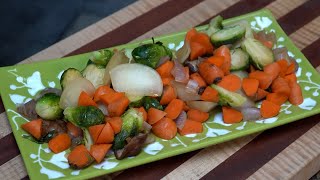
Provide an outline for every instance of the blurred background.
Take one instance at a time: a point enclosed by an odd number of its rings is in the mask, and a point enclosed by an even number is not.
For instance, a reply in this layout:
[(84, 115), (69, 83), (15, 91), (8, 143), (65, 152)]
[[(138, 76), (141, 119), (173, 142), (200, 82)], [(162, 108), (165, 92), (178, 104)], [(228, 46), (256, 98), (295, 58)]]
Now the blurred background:
[(0, 12), (1, 27), (0, 30), (0, 66), (6, 66), (13, 65), (61, 40), (82, 29), (92, 24), (124, 7), (136, 1), (137, 0), (10, 0), (10, 1), (1, 1)]

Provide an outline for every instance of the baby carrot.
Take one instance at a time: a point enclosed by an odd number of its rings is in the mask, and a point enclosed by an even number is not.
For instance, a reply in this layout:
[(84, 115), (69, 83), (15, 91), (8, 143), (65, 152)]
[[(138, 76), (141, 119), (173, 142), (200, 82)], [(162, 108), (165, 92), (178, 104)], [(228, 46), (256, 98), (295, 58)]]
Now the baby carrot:
[(185, 123), (182, 129), (178, 129), (179, 134), (183, 136), (189, 134), (202, 133), (203, 129), (202, 123), (197, 121), (192, 121), (194, 120), (187, 119), (185, 122)]
[(71, 139), (68, 134), (64, 133), (60, 134), (59, 134), (53, 138), (48, 142), (48, 146), (51, 151), (55, 153), (59, 153), (63, 151), (68, 149), (71, 145)]
[(192, 37), (198, 33), (196, 29), (194, 28), (193, 28), (189, 30), (186, 35), (185, 40), (188, 42), (190, 42)]
[(197, 82), (200, 88), (201, 87), (206, 87), (207, 84), (206, 84), (205, 80), (201, 77), (199, 73), (194, 73), (190, 75), (190, 79), (191, 79)]
[(98, 163), (102, 162), (102, 161), (105, 157), (110, 148), (111, 148), (112, 144), (98, 144), (96, 145), (91, 145), (90, 149), (90, 153), (91, 155), (96, 161)]
[(90, 153), (86, 148), (84, 145), (78, 145), (72, 150), (68, 156), (68, 162), (71, 167), (71, 168), (76, 169), (81, 169), (86, 167), (90, 165), (94, 160), (90, 154)]
[(171, 61), (169, 60), (167, 61), (158, 67), (156, 70), (158, 73), (162, 78), (166, 77), (170, 77), (171, 75), (171, 70), (173, 69), (174, 65), (175, 64)]
[(205, 101), (214, 102), (218, 102), (219, 100), (219, 96), (218, 91), (214, 89), (209, 86), (208, 85), (204, 91), (201, 96), (201, 100)]
[(103, 128), (104, 128), (105, 124), (102, 124), (98, 125), (90, 126), (88, 129), (92, 139), (95, 145), (95, 142), (96, 144), (98, 138), (101, 133)]
[(184, 102), (182, 100), (178, 99), (175, 99), (171, 101), (165, 109), (164, 112), (167, 112), (166, 117), (172, 119), (176, 119), (179, 115), (183, 109), (184, 105)]
[(117, 100), (109, 104), (107, 108), (108, 110), (109, 116), (111, 117), (115, 117), (115, 116), (119, 117), (120, 116), (124, 113), (130, 102), (128, 98), (124, 96)]
[(97, 88), (94, 94), (94, 96), (93, 100), (96, 102), (100, 100), (100, 96), (106, 94), (112, 93), (115, 92), (113, 89), (106, 85), (102, 86), (101, 86)]
[(161, 78), (163, 85), (163, 86), (168, 85), (170, 85), (172, 80), (174, 80), (173, 76), (169, 76), (171, 77), (167, 77)]
[(289, 97), (289, 102), (294, 105), (298, 105), (302, 103), (303, 103), (303, 97), (302, 93), (301, 88), (297, 82), (293, 82), (289, 83), (289, 84), (291, 91), (291, 93)]
[(200, 43), (191, 41), (190, 44), (190, 50), (191, 48), (190, 56), (190, 60), (194, 60), (203, 55), (206, 54), (206, 47), (205, 47), (201, 44)]
[(96, 143), (99, 144), (105, 144), (112, 143), (114, 139), (114, 132), (109, 122), (107, 122), (103, 128), (100, 134), (97, 139)]
[(280, 72), (280, 67), (278, 63), (274, 62), (275, 63), (268, 64), (268, 65), (263, 68), (265, 69), (263, 69), (265, 73), (269, 74), (272, 78), (272, 81), (278, 77)]
[(152, 131), (156, 136), (161, 138), (164, 139), (169, 140), (175, 137), (177, 132), (177, 128), (175, 123), (172, 119), (165, 117), (164, 117), (152, 126)]
[(199, 64), (199, 72), (200, 74), (206, 82), (207, 84), (211, 84), (215, 82), (218, 79), (222, 79), (223, 75), (224, 77), (224, 73), (221, 69), (214, 65), (207, 62), (203, 62)]
[(288, 64), (287, 60), (283, 59), (276, 61), (276, 64), (277, 62), (280, 68), (280, 72), (279, 75), (280, 77), (284, 77), (286, 74), (288, 68)]
[(190, 109), (187, 113), (188, 120), (189, 119), (195, 121), (201, 122), (201, 123), (206, 121), (206, 119), (207, 121), (209, 117), (209, 113), (200, 111), (201, 110), (194, 109)]
[(168, 85), (166, 85), (165, 87), (164, 85), (163, 92), (163, 93), (161, 97), (160, 102), (161, 105), (165, 105), (169, 104), (172, 100), (177, 98), (177, 95), (174, 88), (172, 86)]
[(291, 91), (288, 83), (284, 78), (280, 77), (278, 77), (278, 78), (274, 80), (271, 86), (272, 92), (279, 93), (281, 93), (287, 96), (288, 98), (290, 95)]
[(228, 75), (230, 73), (231, 63), (231, 56), (229, 48), (225, 45), (220, 46), (218, 49), (216, 49), (214, 54), (217, 56), (221, 56), (224, 57), (224, 62), (222, 66), (221, 67), (221, 68), (224, 73), (224, 75)]
[(259, 81), (255, 79), (248, 78), (244, 78), (242, 81), (242, 88), (247, 96), (253, 96), (257, 93), (259, 85)]
[(240, 89), (241, 87), (241, 80), (238, 76), (233, 74), (229, 74), (229, 75), (224, 76), (220, 82), (218, 83), (217, 84), (217, 85), (226, 89), (230, 91), (234, 92)]
[(150, 108), (148, 111), (148, 116), (147, 120), (148, 118), (147, 122), (151, 125), (155, 124), (157, 122), (164, 117), (167, 113), (163, 111), (159, 110), (155, 108)]
[(120, 132), (121, 130), (122, 125), (122, 121), (121, 117), (110, 117), (112, 118), (107, 118), (106, 122), (110, 123), (111, 126), (114, 132), (114, 134), (116, 134)]
[(259, 88), (264, 89), (266, 89), (271, 85), (272, 81), (272, 77), (268, 74), (262, 71), (255, 71), (250, 73), (249, 74), (249, 78), (256, 79), (259, 81)]
[(100, 95), (100, 99), (106, 106), (121, 98), (125, 96), (125, 93), (121, 92), (113, 92), (115, 93), (111, 93), (105, 94), (101, 96)]
[(37, 139), (40, 139), (41, 138), (42, 126), (42, 121), (43, 123), (42, 119), (37, 119), (26, 123), (21, 126), (23, 130), (24, 130), (30, 134)]
[(224, 63), (224, 57), (220, 56), (215, 56), (217, 55), (209, 57), (206, 61), (205, 59), (205, 61), (218, 67), (221, 68)]
[(290, 83), (295, 82), (297, 82), (297, 78), (295, 74), (293, 73), (288, 75), (287, 76), (286, 74), (285, 79), (289, 84), (290, 86)]
[(295, 63), (291, 62), (291, 63), (287, 68), (285, 75), (291, 74), (295, 72), (296, 66), (295, 68)]
[(79, 96), (78, 101), (78, 106), (96, 106), (97, 108), (97, 105), (93, 99), (84, 91), (82, 91)]
[(265, 101), (262, 101), (261, 108), (260, 107), (261, 116), (264, 118), (270, 118), (278, 115), (280, 110), (280, 105), (274, 103), (267, 100), (263, 100)]
[(284, 104), (288, 99), (288, 96), (281, 93), (270, 93), (266, 96), (266, 100), (267, 100), (275, 104), (280, 105)]
[(242, 113), (230, 107), (224, 106), (222, 108), (223, 120), (225, 123), (230, 124), (234, 123), (238, 123), (242, 121), (243, 117)]
[(205, 49), (205, 53), (201, 55), (208, 54), (212, 54), (213, 52), (213, 46), (208, 35), (204, 33), (200, 32), (197, 33), (193, 36), (191, 38), (191, 42), (196, 42), (202, 45)]
[(266, 96), (270, 93), (262, 89), (258, 88), (258, 89), (255, 95), (250, 97), (253, 101), (257, 101), (261, 100), (266, 97)]

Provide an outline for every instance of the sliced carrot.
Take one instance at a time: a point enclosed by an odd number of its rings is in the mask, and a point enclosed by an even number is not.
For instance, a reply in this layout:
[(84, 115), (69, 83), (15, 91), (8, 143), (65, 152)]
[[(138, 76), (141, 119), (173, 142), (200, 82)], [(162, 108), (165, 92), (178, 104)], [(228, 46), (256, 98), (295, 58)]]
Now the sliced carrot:
[(177, 127), (175, 123), (172, 119), (165, 117), (164, 117), (152, 126), (152, 131), (156, 136), (161, 138), (164, 139), (169, 140), (175, 137), (177, 132)]
[(224, 77), (224, 73), (221, 69), (214, 65), (207, 62), (203, 62), (199, 64), (199, 72), (202, 77), (206, 82), (208, 84), (210, 84), (215, 83), (217, 79), (222, 79), (223, 75)]
[(289, 102), (294, 105), (301, 105), (299, 104), (303, 103), (303, 97), (300, 85), (296, 82), (293, 82), (289, 83), (289, 84), (291, 91), (291, 93), (289, 97)]
[(295, 63), (292, 62), (287, 68), (285, 75), (291, 74), (295, 72), (296, 66), (295, 68)]
[(189, 111), (190, 109), (190, 107), (184, 102), (183, 112), (184, 111)]
[(297, 78), (295, 74), (293, 73), (288, 75), (287, 76), (286, 74), (285, 79), (289, 84), (290, 86), (290, 83), (295, 82), (297, 82)]
[(86, 167), (90, 165), (94, 160), (90, 153), (86, 148), (84, 145), (78, 145), (72, 150), (68, 156), (68, 162), (71, 167), (71, 168), (76, 169), (81, 169)]
[(82, 131), (81, 128), (80, 128), (69, 122), (67, 122), (67, 124), (68, 134), (72, 136), (73, 137), (78, 137), (82, 135)]
[(205, 59), (205, 61), (218, 67), (221, 68), (224, 63), (225, 59), (224, 61), (224, 57), (220, 56), (215, 56), (217, 55), (209, 57), (206, 61)]
[(263, 100), (265, 101), (262, 101), (261, 108), (260, 107), (261, 116), (264, 118), (270, 118), (278, 115), (280, 110), (280, 105), (274, 103), (267, 100)]
[(166, 85), (165, 87), (164, 85), (163, 92), (163, 93), (160, 100), (160, 104), (162, 105), (166, 105), (170, 103), (171, 100), (172, 102), (172, 100), (177, 98), (177, 95), (174, 88), (172, 86), (168, 85)]
[(115, 91), (113, 89), (106, 85), (102, 86), (101, 86), (97, 88), (94, 94), (93, 100), (96, 102), (100, 100), (100, 96), (105, 94), (114, 93)]
[(43, 120), (41, 119), (35, 119), (37, 120), (33, 120), (22, 125), (21, 124), (22, 129), (29, 133), (30, 134), (37, 139), (40, 139), (41, 137), (42, 128), (42, 124)]
[(274, 80), (271, 86), (272, 92), (279, 93), (286, 95), (288, 98), (290, 95), (291, 91), (288, 83), (284, 78), (280, 77), (278, 77), (278, 78)]
[(250, 73), (249, 74), (249, 78), (256, 79), (259, 81), (259, 88), (264, 89), (266, 89), (271, 85), (272, 81), (272, 77), (268, 74), (262, 71), (255, 71)]
[(191, 41), (189, 42), (193, 43), (191, 42), (196, 42), (200, 44), (204, 47), (205, 47), (205, 54), (212, 54), (213, 52), (213, 46), (208, 35), (204, 33), (199, 32), (197, 33), (191, 37)]
[(193, 28), (189, 30), (186, 35), (185, 40), (188, 42), (190, 42), (192, 37), (198, 33), (196, 29), (194, 28)]
[(225, 45), (220, 46), (219, 48), (215, 50), (215, 54), (216, 56), (220, 56), (224, 57), (224, 62), (222, 66), (221, 67), (221, 68), (224, 73), (224, 75), (228, 75), (230, 73), (231, 63), (231, 56), (229, 48)]
[(207, 84), (206, 84), (205, 80), (201, 77), (199, 73), (194, 73), (190, 75), (190, 79), (191, 79), (197, 82), (199, 87), (206, 87)]
[(96, 106), (97, 108), (97, 105), (93, 99), (84, 91), (82, 91), (79, 96), (78, 101), (78, 106)]
[(167, 61), (158, 67), (156, 70), (158, 73), (162, 78), (166, 77), (170, 77), (171, 75), (171, 70), (173, 69), (174, 65), (175, 64), (171, 61), (169, 60)]
[(96, 145), (91, 145), (90, 149), (90, 153), (91, 155), (96, 161), (98, 163), (102, 162), (102, 161), (105, 157), (110, 148), (111, 148), (112, 144), (98, 144)]
[(125, 93), (121, 92), (113, 92), (115, 93), (111, 93), (105, 94), (101, 96), (100, 95), (100, 100), (106, 105), (108, 105), (119, 99), (120, 99), (125, 96)]
[(194, 60), (201, 56), (204, 56), (202, 55), (206, 54), (206, 47), (205, 47), (201, 44), (197, 42), (192, 42), (191, 40), (190, 45), (190, 50), (191, 48), (190, 56), (190, 60)]
[(200, 122), (188, 119), (185, 122), (185, 123), (182, 129), (178, 129), (179, 134), (183, 136), (183, 135), (199, 133), (202, 133), (203, 129), (202, 123)]
[(244, 78), (242, 81), (242, 87), (244, 91), (247, 96), (253, 96), (257, 93), (259, 85), (259, 81), (255, 79), (248, 78)]
[(201, 100), (205, 101), (214, 102), (218, 102), (219, 100), (219, 96), (218, 91), (214, 89), (209, 86), (208, 85), (204, 91), (201, 96)]
[(217, 85), (226, 89), (233, 92), (238, 91), (241, 87), (241, 81), (240, 77), (237, 77), (239, 76), (233, 74), (229, 74), (229, 75), (224, 76), (220, 82), (218, 83), (217, 84)]
[(252, 65), (250, 65), (249, 70), (250, 73), (256, 71), (255, 67)]
[(242, 113), (230, 107), (224, 106), (222, 108), (223, 117), (223, 121), (226, 123), (230, 124), (234, 123), (238, 123), (242, 121), (243, 117)]
[(165, 116), (166, 116), (167, 113), (163, 111), (159, 110), (155, 108), (150, 108), (148, 111), (148, 118), (147, 122), (151, 125), (155, 124), (157, 122)]
[(105, 125), (106, 124), (102, 124), (98, 125), (90, 126), (88, 129), (92, 139), (95, 145), (97, 141), (97, 140), (103, 129)]
[(65, 133), (61, 133), (63, 134), (59, 134), (53, 138), (48, 142), (48, 146), (51, 151), (55, 153), (59, 153), (63, 151), (68, 149), (71, 145), (71, 139), (69, 135)]
[(280, 71), (280, 67), (278, 63), (274, 62), (275, 63), (268, 64), (268, 65), (264, 67), (264, 72), (268, 74), (272, 77), (272, 80), (276, 79), (279, 75)]
[(171, 81), (174, 80), (173, 76), (169, 77), (161, 78), (163, 85), (163, 86), (167, 85), (171, 85)]
[(115, 117), (120, 116), (124, 113), (130, 102), (128, 98), (124, 96), (117, 100), (109, 104), (107, 108), (108, 110), (109, 116), (111, 117)]
[(184, 102), (182, 100), (178, 99), (175, 99), (171, 101), (165, 109), (164, 111), (167, 113), (166, 116), (167, 117), (171, 119), (176, 119), (179, 115), (183, 109), (184, 105)]
[(112, 118), (107, 118), (106, 122), (110, 123), (111, 126), (114, 132), (114, 134), (116, 134), (120, 132), (121, 130), (122, 125), (123, 121), (122, 121), (121, 117), (110, 117)]
[(284, 104), (288, 99), (288, 96), (285, 95), (281, 93), (270, 93), (266, 96), (266, 100), (267, 100), (275, 104), (280, 105)]
[(279, 75), (280, 77), (284, 77), (286, 74), (288, 68), (288, 64), (287, 60), (283, 59), (276, 61), (280, 67), (280, 71)]
[(135, 108), (138, 112), (142, 113), (143, 119), (145, 121), (147, 121), (148, 117), (147, 113), (144, 107), (143, 106), (139, 108)]
[(108, 144), (113, 142), (114, 138), (114, 132), (112, 127), (108, 121), (103, 128), (100, 134), (97, 139), (96, 143), (99, 144)]
[(195, 121), (202, 122), (200, 123), (207, 121), (209, 117), (209, 113), (200, 111), (201, 110), (194, 109), (190, 109), (187, 113), (188, 120), (189, 119)]
[(255, 95), (254, 96), (250, 96), (250, 98), (254, 101), (258, 101), (263, 99), (270, 93), (260, 88), (259, 87)]

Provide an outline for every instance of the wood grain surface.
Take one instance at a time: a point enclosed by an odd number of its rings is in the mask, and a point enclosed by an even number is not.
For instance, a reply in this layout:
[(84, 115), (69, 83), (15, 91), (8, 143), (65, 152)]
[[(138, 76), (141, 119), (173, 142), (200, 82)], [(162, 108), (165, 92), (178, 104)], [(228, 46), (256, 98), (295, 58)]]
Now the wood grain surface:
[[(20, 63), (28, 63), (82, 53), (113, 46), (137, 40), (170, 33), (207, 23), (215, 15), (220, 14), (226, 18), (240, 15), (263, 8), (268, 8), (274, 15), (281, 26), (294, 42), (310, 61), (314, 67), (320, 66), (320, 30), (320, 0), (227, 0), (223, 1), (217, 0), (139, 0), (79, 32), (28, 58)], [(256, 134), (188, 153), (133, 168), (96, 179), (104, 179), (108, 178), (119, 179), (243, 179), (307, 179), (320, 170), (320, 116), (316, 115), (302, 120)], [(0, 179), (29, 179), (16, 144), (4, 110), (2, 102), (0, 104)]]

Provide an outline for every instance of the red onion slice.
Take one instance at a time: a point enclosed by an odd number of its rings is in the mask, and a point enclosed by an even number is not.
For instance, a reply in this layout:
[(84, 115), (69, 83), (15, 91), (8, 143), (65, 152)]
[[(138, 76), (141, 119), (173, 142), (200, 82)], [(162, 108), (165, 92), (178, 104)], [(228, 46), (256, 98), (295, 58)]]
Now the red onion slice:
[(151, 131), (152, 127), (151, 125), (144, 121), (143, 120), (142, 128), (144, 132), (149, 133)]
[(191, 50), (190, 46), (188, 42), (184, 41), (184, 45), (177, 51), (176, 55), (177, 59), (180, 63), (184, 63), (188, 58), (191, 52)]
[(183, 110), (175, 120), (177, 127), (179, 130), (182, 130), (185, 124), (185, 122), (187, 118), (187, 113), (184, 111)]
[(259, 120), (261, 117), (260, 109), (258, 108), (243, 108), (242, 107), (241, 112), (243, 116), (243, 121), (252, 121)]
[(100, 102), (97, 103), (99, 109), (102, 111), (105, 116), (106, 116), (110, 115), (108, 113), (107, 106), (104, 104)]
[(199, 89), (199, 85), (198, 85), (197, 81), (190, 79), (187, 84), (186, 87), (186, 91), (192, 93), (198, 93)]
[(175, 88), (178, 98), (184, 101), (190, 101), (199, 100), (201, 99), (199, 94), (197, 92), (195, 93), (190, 92), (186, 91), (186, 86), (185, 84), (174, 81), (171, 81), (172, 86)]
[(187, 82), (189, 78), (188, 76), (189, 76), (186, 72), (183, 65), (176, 60), (174, 60), (174, 66), (172, 70), (171, 69), (171, 74), (174, 76), (175, 80), (175, 81), (184, 83), (188, 83)]

